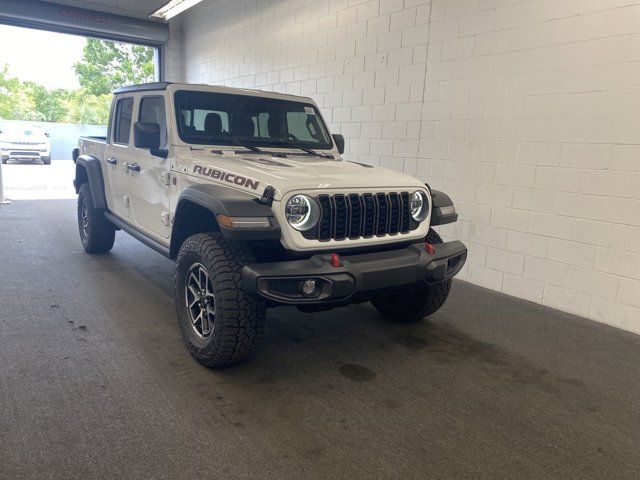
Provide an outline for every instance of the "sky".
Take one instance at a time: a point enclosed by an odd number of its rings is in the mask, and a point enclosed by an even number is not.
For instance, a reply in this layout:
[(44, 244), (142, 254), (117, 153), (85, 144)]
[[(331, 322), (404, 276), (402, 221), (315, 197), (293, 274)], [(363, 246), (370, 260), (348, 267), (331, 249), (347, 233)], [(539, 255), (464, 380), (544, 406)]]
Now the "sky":
[(77, 89), (79, 85), (72, 65), (81, 58), (83, 48), (86, 42), (84, 37), (10, 26), (0, 25), (0, 69), (7, 63), (10, 74), (22, 80), (31, 80), (40, 84), (49, 89), (58, 88)]

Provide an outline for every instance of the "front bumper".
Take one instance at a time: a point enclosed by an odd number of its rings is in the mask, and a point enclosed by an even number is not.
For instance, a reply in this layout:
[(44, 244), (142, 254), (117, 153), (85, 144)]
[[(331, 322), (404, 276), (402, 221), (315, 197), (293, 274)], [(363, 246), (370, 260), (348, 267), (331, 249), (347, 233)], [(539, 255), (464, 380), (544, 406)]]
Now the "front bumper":
[[(248, 265), (242, 269), (242, 280), (245, 290), (252, 295), (282, 305), (305, 305), (342, 304), (357, 300), (369, 298), (376, 293), (405, 287), (420, 283), (438, 283), (448, 280), (458, 273), (466, 261), (467, 249), (459, 240), (436, 245), (433, 254), (428, 253), (423, 243), (414, 244), (402, 249), (344, 256), (340, 257), (341, 265), (334, 268), (331, 255), (317, 254), (308, 259)], [(307, 280), (314, 280), (317, 286), (311, 297), (302, 293), (302, 284)]]
[(29, 149), (9, 148), (4, 148), (0, 150), (0, 154), (4, 159), (17, 160), (40, 160), (49, 156), (49, 151), (36, 148)]

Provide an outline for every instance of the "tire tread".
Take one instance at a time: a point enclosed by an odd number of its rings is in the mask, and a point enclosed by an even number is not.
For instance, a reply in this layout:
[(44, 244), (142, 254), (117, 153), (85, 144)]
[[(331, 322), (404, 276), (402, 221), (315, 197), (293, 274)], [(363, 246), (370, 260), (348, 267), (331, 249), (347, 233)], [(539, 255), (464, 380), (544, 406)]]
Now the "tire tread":
[[(115, 226), (104, 217), (104, 211), (94, 208), (92, 193), (88, 183), (83, 183), (79, 189), (78, 202), (78, 226), (80, 235), (84, 248), (87, 253), (105, 253), (111, 250), (114, 244), (115, 238)], [(83, 201), (89, 218), (89, 234), (87, 238), (83, 238), (81, 219), (81, 210)]]
[[(265, 320), (265, 309), (264, 304), (250, 297), (241, 286), (241, 271), (245, 265), (255, 262), (253, 255), (244, 243), (228, 241), (216, 233), (200, 233), (187, 238), (182, 245), (178, 254), (175, 273), (175, 302), (180, 325), (187, 348), (192, 356), (201, 364), (210, 368), (220, 368), (240, 363), (252, 355), (264, 332)], [(216, 323), (221, 322), (221, 326), (214, 327), (214, 336), (206, 346), (197, 345), (188, 329), (191, 329), (181, 300), (183, 296), (180, 278), (182, 270), (190, 267), (193, 258), (199, 258), (205, 266), (211, 266), (213, 270), (209, 272), (213, 286), (216, 304)], [(215, 328), (223, 328), (219, 334), (215, 334)]]
[[(446, 301), (450, 292), (452, 280), (448, 280), (437, 284), (420, 286), (416, 288), (409, 298), (393, 299), (393, 294), (382, 295), (373, 299), (372, 303), (376, 309), (386, 317), (399, 322), (413, 322), (422, 320), (425, 317), (432, 315), (442, 307)], [(435, 244), (440, 244), (444, 242), (436, 231), (430, 228), (424, 242)]]

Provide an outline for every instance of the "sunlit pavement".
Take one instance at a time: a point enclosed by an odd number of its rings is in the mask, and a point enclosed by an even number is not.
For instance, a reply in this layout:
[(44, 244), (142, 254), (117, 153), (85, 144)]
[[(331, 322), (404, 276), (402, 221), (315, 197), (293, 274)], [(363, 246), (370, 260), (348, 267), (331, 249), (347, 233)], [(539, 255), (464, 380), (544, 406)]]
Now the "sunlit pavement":
[(72, 182), (74, 177), (75, 164), (70, 160), (57, 160), (48, 165), (29, 163), (11, 163), (2, 165), (2, 177), (4, 185), (4, 194), (7, 200), (50, 199), (70, 199), (76, 197)]

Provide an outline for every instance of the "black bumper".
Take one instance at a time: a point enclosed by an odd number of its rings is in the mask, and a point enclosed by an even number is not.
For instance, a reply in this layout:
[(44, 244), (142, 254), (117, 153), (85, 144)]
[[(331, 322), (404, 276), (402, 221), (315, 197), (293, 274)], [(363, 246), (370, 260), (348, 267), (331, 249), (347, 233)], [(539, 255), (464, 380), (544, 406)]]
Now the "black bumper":
[[(424, 244), (414, 244), (402, 249), (345, 256), (340, 257), (341, 265), (336, 267), (331, 264), (331, 254), (317, 254), (308, 259), (247, 265), (242, 272), (242, 280), (245, 290), (254, 296), (262, 298), (281, 305), (308, 305), (348, 303), (355, 300), (370, 297), (378, 292), (401, 288), (420, 283), (437, 283), (448, 280), (458, 273), (466, 261), (467, 249), (460, 240), (436, 245), (433, 254), (428, 253)], [(301, 293), (302, 283), (310, 279), (315, 280), (317, 287), (311, 296), (306, 296)]]

